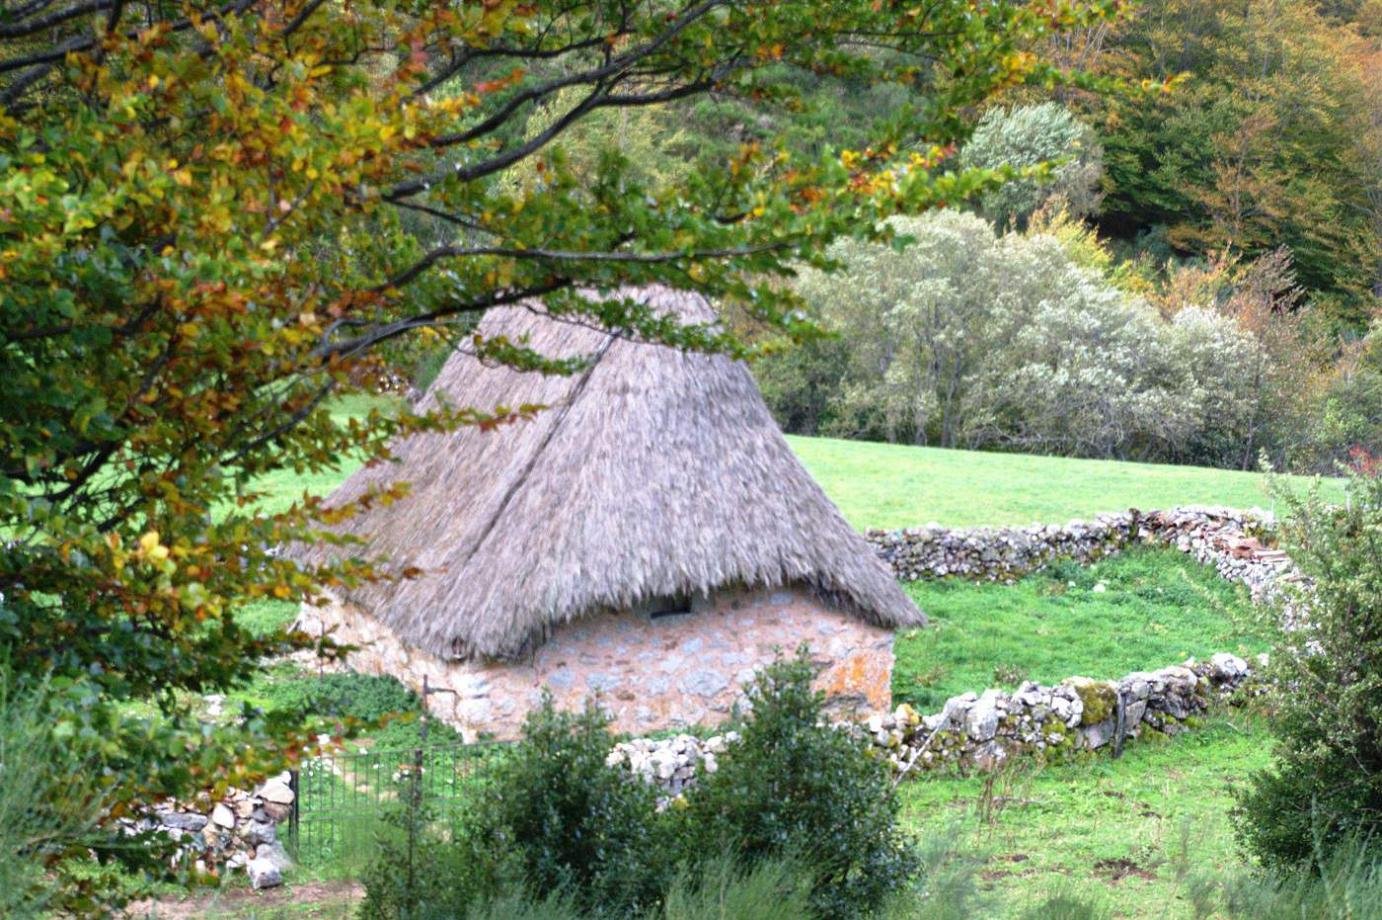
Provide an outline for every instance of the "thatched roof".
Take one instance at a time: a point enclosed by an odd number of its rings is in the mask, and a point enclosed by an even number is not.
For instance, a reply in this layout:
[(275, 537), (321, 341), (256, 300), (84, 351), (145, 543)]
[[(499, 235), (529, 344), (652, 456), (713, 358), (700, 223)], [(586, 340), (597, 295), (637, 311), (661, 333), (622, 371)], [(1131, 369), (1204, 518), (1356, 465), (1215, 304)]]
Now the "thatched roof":
[[(848, 524), (790, 451), (745, 365), (732, 359), (637, 342), (546, 315), (536, 306), (490, 310), (479, 332), (521, 341), (547, 356), (593, 355), (589, 369), (568, 378), (487, 366), (461, 352), (453, 354), (424, 398), (424, 408), (444, 399), (454, 406), (547, 405), (534, 419), (494, 430), (415, 435), (394, 447), (399, 463), (360, 469), (339, 488), (329, 503), (354, 499), (369, 488), (401, 479), (412, 483), (409, 497), (390, 505), (377, 505), (349, 519), (341, 530), (368, 537), (367, 556), (425, 570), (419, 578), (363, 584), (344, 597), (384, 622), (408, 643), (444, 657), (517, 657), (545, 638), (555, 626), (600, 610), (629, 608), (657, 597), (702, 595), (722, 586), (774, 587), (797, 583), (869, 623), (892, 627), (926, 622), (867, 543)], [(675, 311), (686, 321), (713, 321), (714, 313), (700, 296), (660, 289), (638, 293), (655, 307)], [(306, 554), (318, 561), (334, 550), (316, 546)]]

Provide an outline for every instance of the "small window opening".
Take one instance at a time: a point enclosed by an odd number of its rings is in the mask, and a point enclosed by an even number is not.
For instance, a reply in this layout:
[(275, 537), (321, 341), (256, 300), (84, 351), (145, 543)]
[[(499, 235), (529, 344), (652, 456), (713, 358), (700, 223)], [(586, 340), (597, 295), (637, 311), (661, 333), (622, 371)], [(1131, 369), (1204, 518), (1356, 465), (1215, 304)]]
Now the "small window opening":
[(688, 615), (692, 612), (691, 597), (684, 595), (655, 598), (647, 604), (648, 613), (651, 620), (655, 620), (670, 617)]

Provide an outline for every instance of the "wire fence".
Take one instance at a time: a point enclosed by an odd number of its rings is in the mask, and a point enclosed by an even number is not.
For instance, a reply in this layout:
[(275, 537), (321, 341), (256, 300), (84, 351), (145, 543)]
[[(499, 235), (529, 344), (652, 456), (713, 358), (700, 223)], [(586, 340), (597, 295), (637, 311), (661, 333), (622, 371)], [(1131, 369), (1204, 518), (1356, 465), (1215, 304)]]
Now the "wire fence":
[(413, 794), (430, 805), (441, 806), (461, 800), (482, 762), (502, 746), (458, 743), (448, 745), (332, 753), (306, 760), (291, 775), (291, 785), (295, 794), (284, 837), (287, 849), (296, 862), (314, 865), (346, 861), (369, 846), (375, 830), (390, 808), (406, 804)]

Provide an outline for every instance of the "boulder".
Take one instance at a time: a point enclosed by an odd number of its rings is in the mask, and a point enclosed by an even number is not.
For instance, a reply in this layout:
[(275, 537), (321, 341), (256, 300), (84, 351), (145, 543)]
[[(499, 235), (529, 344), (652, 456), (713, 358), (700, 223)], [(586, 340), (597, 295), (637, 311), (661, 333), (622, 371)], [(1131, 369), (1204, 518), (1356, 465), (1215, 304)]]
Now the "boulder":
[(970, 738), (978, 742), (986, 742), (992, 740), (996, 733), (1000, 718), (998, 707), (998, 698), (1002, 692), (989, 689), (972, 704), (965, 716), (965, 729)]
[(268, 803), (283, 805), (289, 805), (293, 802), (295, 797), (293, 792), (286, 782), (277, 779), (268, 781), (258, 794)]
[(246, 869), (252, 888), (258, 890), (279, 886), (283, 883), (282, 872), (274, 861), (270, 859), (261, 859), (257, 857), (247, 862)]
[(260, 844), (255, 851), (255, 857), (249, 861), (246, 867), (252, 887), (257, 890), (282, 884), (284, 871), (292, 868), (293, 863), (280, 842), (275, 842)]
[(214, 808), (211, 815), (211, 822), (221, 828), (230, 829), (234, 828), (236, 821), (235, 814), (228, 806), (223, 803), (218, 803)]

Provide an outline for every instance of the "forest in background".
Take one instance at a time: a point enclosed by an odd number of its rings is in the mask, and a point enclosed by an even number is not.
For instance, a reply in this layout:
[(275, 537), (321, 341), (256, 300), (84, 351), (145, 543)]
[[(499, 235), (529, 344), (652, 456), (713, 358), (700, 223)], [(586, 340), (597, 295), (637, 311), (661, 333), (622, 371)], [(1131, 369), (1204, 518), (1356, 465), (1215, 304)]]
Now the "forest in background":
[[(1009, 167), (1024, 176), (969, 205), (978, 220), (935, 215), (894, 225), (913, 246), (845, 242), (834, 250), (839, 272), (804, 271), (797, 287), (805, 308), (831, 335), (800, 346), (730, 317), (766, 354), (754, 364), (760, 383), (779, 421), (788, 432), (918, 444), (1257, 469), (1262, 459), (1291, 470), (1333, 472), (1340, 462), (1382, 451), (1382, 336), (1376, 322), (1382, 288), (1382, 0), (1320, 4), (1301, 0), (1147, 0), (1127, 6), (1122, 16), (1030, 50), (1097, 81), (1099, 92), (1072, 85), (1014, 88), (985, 111), (961, 113), (976, 126), (968, 141), (944, 153), (955, 167)], [(595, 174), (602, 156), (628, 159), (638, 180), (653, 188), (683, 180), (701, 163), (731, 161), (737, 149), (775, 139), (799, 156), (857, 147), (897, 114), (926, 101), (895, 84), (866, 84), (794, 71), (782, 66), (791, 93), (757, 100), (711, 94), (686, 103), (598, 113), (570, 131), (562, 149), (575, 171)], [(545, 127), (541, 110), (526, 125), (531, 135)]]

